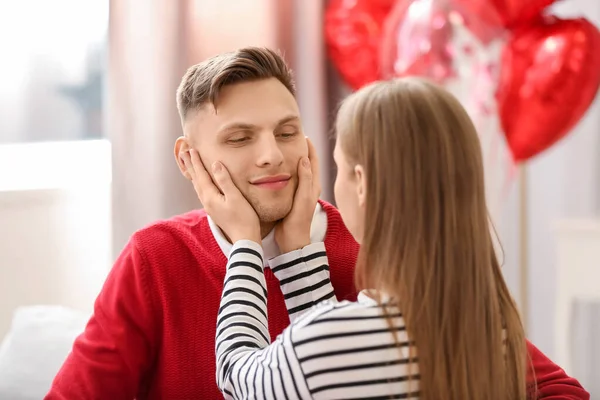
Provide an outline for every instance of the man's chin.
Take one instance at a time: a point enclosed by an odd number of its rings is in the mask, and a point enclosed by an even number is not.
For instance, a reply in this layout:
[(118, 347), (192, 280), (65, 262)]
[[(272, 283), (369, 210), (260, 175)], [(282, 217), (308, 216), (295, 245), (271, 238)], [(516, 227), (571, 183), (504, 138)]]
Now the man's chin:
[(281, 220), (287, 216), (290, 212), (292, 207), (292, 203), (286, 204), (281, 204), (284, 203), (280, 201), (272, 204), (267, 204), (263, 203), (254, 205), (253, 206), (259, 218), (260, 222), (265, 223), (275, 223)]

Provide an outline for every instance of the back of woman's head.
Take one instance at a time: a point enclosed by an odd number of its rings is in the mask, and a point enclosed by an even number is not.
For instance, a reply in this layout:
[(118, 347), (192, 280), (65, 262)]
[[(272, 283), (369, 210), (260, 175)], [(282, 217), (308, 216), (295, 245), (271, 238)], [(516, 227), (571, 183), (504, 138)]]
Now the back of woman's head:
[(340, 107), (336, 127), (339, 145), (347, 163), (363, 167), (366, 184), (363, 223), (361, 229), (361, 251), (356, 271), (358, 287), (374, 288), (396, 300), (403, 314), (409, 335), (417, 342), (421, 399), (520, 399), (525, 397), (526, 357), (524, 333), (516, 307), (504, 282), (494, 250), (485, 198), (483, 162), (477, 133), (465, 110), (451, 94), (429, 82), (415, 78), (405, 78), (375, 83), (349, 96)]

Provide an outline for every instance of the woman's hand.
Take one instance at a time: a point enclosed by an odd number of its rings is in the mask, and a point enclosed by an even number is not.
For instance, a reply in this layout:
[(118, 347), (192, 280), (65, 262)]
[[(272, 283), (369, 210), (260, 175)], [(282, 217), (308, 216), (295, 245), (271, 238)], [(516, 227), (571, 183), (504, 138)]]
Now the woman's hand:
[(251, 240), (257, 243), (261, 243), (260, 225), (258, 216), (253, 208), (232, 181), (228, 171), (222, 163), (216, 161), (212, 166), (214, 183), (204, 166), (196, 150), (192, 149), (182, 156), (186, 168), (199, 199), (207, 213), (219, 227), (232, 243), (244, 239)]
[(319, 175), (319, 166), (315, 148), (309, 139), (306, 138), (309, 152), (308, 157), (302, 157), (299, 162), (298, 167), (298, 186), (295, 194), (291, 211), (281, 222), (276, 225), (275, 232), (275, 239), (282, 253), (286, 253), (295, 250), (300, 249), (310, 244), (310, 230), (315, 209), (321, 190)]

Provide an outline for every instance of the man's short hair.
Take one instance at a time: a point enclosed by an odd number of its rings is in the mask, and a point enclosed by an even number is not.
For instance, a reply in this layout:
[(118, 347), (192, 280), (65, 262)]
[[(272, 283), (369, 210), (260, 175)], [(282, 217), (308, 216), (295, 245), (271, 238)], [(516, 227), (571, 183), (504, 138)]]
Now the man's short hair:
[(276, 78), (295, 96), (295, 85), (292, 72), (279, 52), (268, 48), (248, 47), (231, 52), (219, 54), (189, 68), (183, 77), (177, 92), (177, 105), (181, 119), (184, 120), (190, 111), (197, 111), (206, 104), (210, 103), (216, 106), (218, 101), (218, 97), (223, 87), (238, 83), (254, 81), (271, 78)]

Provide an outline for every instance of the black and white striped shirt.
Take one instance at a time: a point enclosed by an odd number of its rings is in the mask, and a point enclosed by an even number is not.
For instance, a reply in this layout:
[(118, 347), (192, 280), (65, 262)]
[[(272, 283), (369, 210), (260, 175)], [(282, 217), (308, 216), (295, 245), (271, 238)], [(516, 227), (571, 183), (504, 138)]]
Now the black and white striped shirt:
[(254, 242), (243, 240), (234, 244), (230, 253), (217, 324), (216, 349), (218, 386), (227, 399), (395, 399), (418, 398), (418, 365), (408, 361), (410, 344), (406, 334), (402, 317), (396, 309), (392, 308), (392, 324), (397, 335), (396, 343), (383, 313), (382, 307), (364, 297), (357, 302), (336, 302), (329, 276), (328, 262), (323, 243), (314, 243), (300, 250), (288, 253), (270, 260), (269, 264), (280, 282), (292, 323), (273, 343), (269, 344), (266, 286), (263, 270), (263, 254), (261, 246)]

